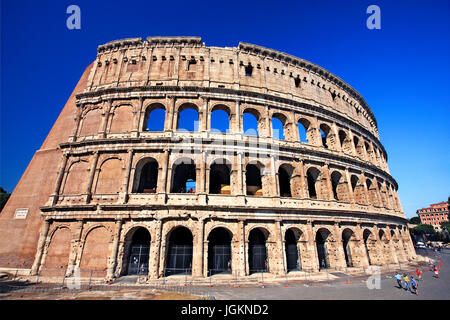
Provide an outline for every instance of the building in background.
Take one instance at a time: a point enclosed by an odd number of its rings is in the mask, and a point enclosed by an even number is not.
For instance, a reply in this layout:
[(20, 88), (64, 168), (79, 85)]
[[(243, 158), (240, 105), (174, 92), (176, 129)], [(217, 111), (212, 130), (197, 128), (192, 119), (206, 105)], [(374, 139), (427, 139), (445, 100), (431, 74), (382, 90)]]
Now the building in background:
[(416, 212), (419, 216), (421, 223), (424, 224), (432, 225), (435, 229), (440, 230), (440, 224), (443, 222), (448, 222), (449, 220), (448, 216), (449, 212), (449, 206), (448, 202), (444, 201), (438, 203), (432, 204), (428, 207), (420, 209)]

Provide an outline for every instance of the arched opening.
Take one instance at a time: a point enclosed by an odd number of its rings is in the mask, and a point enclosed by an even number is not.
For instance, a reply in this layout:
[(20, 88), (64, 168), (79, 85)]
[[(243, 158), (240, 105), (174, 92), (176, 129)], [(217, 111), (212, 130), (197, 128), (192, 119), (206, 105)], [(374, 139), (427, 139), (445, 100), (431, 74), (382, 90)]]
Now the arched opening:
[(159, 166), (156, 160), (152, 158), (145, 158), (140, 160), (136, 166), (135, 177), (135, 181), (136, 181), (135, 185), (134, 192), (139, 193), (157, 193), (158, 170)]
[(342, 234), (343, 247), (344, 251), (345, 259), (347, 267), (353, 267), (352, 253), (351, 250), (350, 241), (353, 235), (353, 232), (349, 229), (345, 229)]
[(150, 243), (151, 239), (150, 234), (146, 228), (140, 227), (134, 231), (131, 242), (129, 250), (128, 262), (127, 267), (127, 275), (135, 275), (139, 274), (142, 275), (148, 273), (148, 267), (150, 252)]
[(231, 241), (232, 237), (229, 231), (222, 227), (218, 227), (211, 231), (208, 237), (208, 266), (209, 274), (212, 275), (220, 273), (231, 273)]
[(246, 135), (255, 136), (259, 136), (258, 127), (259, 118), (259, 114), (255, 110), (251, 109), (247, 109), (243, 114), (243, 126), (244, 134)]
[(246, 167), (246, 185), (247, 195), (259, 196), (263, 196), (262, 185), (261, 172), (260, 168), (256, 165), (252, 164), (248, 164)]
[(165, 107), (161, 104), (155, 104), (150, 106), (146, 109), (146, 110), (144, 118), (144, 126), (143, 130), (146, 131), (155, 132), (159, 132), (164, 131), (165, 127), (165, 113), (166, 115)]
[(195, 105), (191, 104), (186, 104), (181, 107), (180, 107), (178, 111), (177, 128), (178, 131), (183, 131), (194, 132), (199, 131), (199, 122), (198, 109)]
[(334, 171), (331, 175), (331, 179), (333, 195), (334, 199), (339, 201), (340, 200), (341, 200), (338, 193), (338, 187), (342, 178), (342, 174), (337, 171)]
[(366, 199), (365, 194), (364, 187), (363, 183), (361, 183), (359, 178), (355, 175), (351, 175), (351, 184), (353, 192), (355, 202), (359, 204), (366, 204)]
[(225, 160), (221, 161), (220, 160), (214, 162), (210, 167), (210, 171), (209, 194), (231, 194), (230, 185), (230, 179), (231, 165), (227, 164)]
[(329, 238), (330, 233), (329, 231), (323, 228), (322, 228), (317, 231), (316, 236), (316, 242), (318, 258), (319, 265), (319, 269), (326, 269), (330, 268), (327, 245), (326, 244), (328, 236)]
[[(280, 197), (292, 197), (291, 188), (291, 175), (285, 167), (281, 166), (280, 166), (278, 171), (278, 175), (280, 192)], [(292, 170), (288, 170), (291, 172), (292, 174)]]
[(266, 242), (267, 238), (263, 231), (259, 228), (254, 228), (256, 229), (251, 230), (249, 236), (249, 270), (250, 274), (257, 272), (268, 272), (268, 262), (267, 255)]
[(330, 127), (325, 124), (321, 124), (320, 127), (320, 131), (322, 142), (323, 147), (325, 148), (329, 148), (328, 141), (328, 136), (330, 131)]
[(317, 197), (316, 182), (317, 182), (320, 175), (320, 171), (316, 168), (312, 167), (307, 170), (307, 182), (308, 186), (309, 198), (313, 199), (317, 199)]
[(173, 180), (171, 193), (196, 193), (196, 166), (194, 162), (190, 159), (183, 159), (182, 161), (174, 165), (175, 167), (173, 171)]
[(373, 250), (375, 243), (375, 241), (371, 232), (367, 229), (365, 229), (363, 233), (364, 244), (366, 253), (368, 260), (369, 265), (372, 265), (373, 259), (371, 252)]
[(308, 135), (308, 131), (310, 127), (310, 123), (308, 120), (304, 119), (300, 119), (298, 122), (299, 125), (298, 126), (300, 142), (305, 143), (309, 143)]
[(212, 132), (216, 132), (227, 133), (229, 130), (230, 116), (230, 112), (227, 106), (216, 106), (212, 109), (211, 116), (211, 122), (210, 127)]
[(275, 139), (285, 140), (284, 129), (284, 127), (286, 122), (286, 118), (284, 115), (278, 114), (274, 114), (272, 120), (272, 137)]
[(285, 234), (285, 246), (286, 256), (287, 272), (299, 270), (301, 270), (301, 266), (297, 243), (298, 240), (293, 230), (292, 229), (288, 229)]
[(339, 138), (342, 151), (349, 154), (351, 153), (351, 140), (352, 139), (348, 138), (347, 133), (343, 130), (339, 130)]
[(188, 228), (184, 227), (178, 227), (171, 231), (170, 235), (165, 267), (164, 271), (164, 275), (168, 276), (176, 274), (191, 274), (192, 268), (193, 244), (193, 237), (191, 232)]

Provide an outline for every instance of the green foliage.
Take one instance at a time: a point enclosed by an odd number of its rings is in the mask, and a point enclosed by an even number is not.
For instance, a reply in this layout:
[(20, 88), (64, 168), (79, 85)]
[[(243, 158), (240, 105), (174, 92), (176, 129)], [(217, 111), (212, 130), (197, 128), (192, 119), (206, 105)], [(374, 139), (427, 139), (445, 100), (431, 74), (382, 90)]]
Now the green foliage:
[(1, 186), (0, 188), (0, 211), (2, 210), (8, 200), (10, 196)]
[(450, 231), (450, 222), (442, 222), (440, 225), (442, 229), (446, 229), (449, 233)]
[(413, 217), (408, 221), (412, 224), (420, 224), (420, 218), (418, 217)]
[(419, 233), (431, 234), (435, 234), (436, 232), (433, 226), (426, 224), (420, 224), (414, 228), (412, 229), (415, 231)]

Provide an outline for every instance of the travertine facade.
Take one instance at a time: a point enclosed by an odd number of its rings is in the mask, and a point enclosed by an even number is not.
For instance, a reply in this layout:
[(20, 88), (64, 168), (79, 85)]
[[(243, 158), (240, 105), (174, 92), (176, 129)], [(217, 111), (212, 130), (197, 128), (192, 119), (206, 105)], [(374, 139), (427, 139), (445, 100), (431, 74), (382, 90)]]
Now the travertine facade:
[[(362, 97), (342, 80), (310, 62), (276, 51), (245, 43), (233, 48), (206, 47), (198, 37), (159, 38), (151, 37), (145, 41), (138, 39), (117, 40), (99, 47), (96, 61), (87, 69), (42, 147), (36, 154), (1, 215), (0, 267), (31, 269), (34, 274), (54, 270), (67, 270), (68, 275), (76, 267), (110, 278), (136, 272), (132, 261), (136, 259), (139, 270), (153, 279), (186, 271), (197, 277), (230, 270), (242, 277), (263, 269), (278, 276), (294, 270), (316, 271), (322, 268), (334, 269), (402, 262), (414, 259), (415, 254), (397, 192), (397, 183), (389, 174), (386, 152), (380, 142), (375, 117)], [(179, 122), (184, 110), (190, 109), (198, 116), (197, 130), (193, 132), (180, 131)], [(227, 133), (218, 132), (211, 127), (212, 118), (217, 110), (226, 112), (229, 124)], [(244, 114), (251, 114), (257, 121), (257, 136), (245, 134)], [(164, 112), (163, 129), (156, 131), (150, 129), (156, 109)], [(273, 118), (282, 122), (284, 139), (274, 139)], [(306, 132), (305, 141), (300, 141), (302, 129)], [(186, 183), (195, 183), (190, 194)]]

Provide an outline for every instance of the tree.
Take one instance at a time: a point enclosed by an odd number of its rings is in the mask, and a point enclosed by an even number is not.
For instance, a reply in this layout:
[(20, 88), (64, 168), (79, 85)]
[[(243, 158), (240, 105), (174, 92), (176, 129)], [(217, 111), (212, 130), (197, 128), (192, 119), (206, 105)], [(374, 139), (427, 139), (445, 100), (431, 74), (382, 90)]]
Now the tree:
[(419, 233), (429, 234), (432, 235), (436, 233), (436, 232), (433, 226), (426, 224), (419, 224), (419, 225), (413, 228), (413, 230)]
[(413, 217), (408, 221), (412, 224), (418, 224), (416, 225), (420, 224), (420, 218), (418, 217)]
[(10, 196), (1, 186), (0, 188), (0, 211), (2, 210), (8, 200)]

